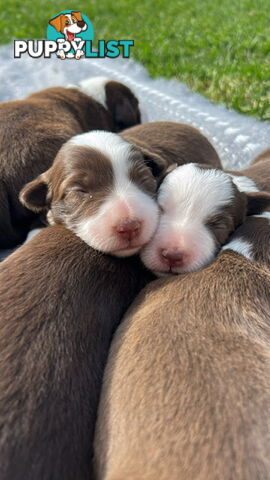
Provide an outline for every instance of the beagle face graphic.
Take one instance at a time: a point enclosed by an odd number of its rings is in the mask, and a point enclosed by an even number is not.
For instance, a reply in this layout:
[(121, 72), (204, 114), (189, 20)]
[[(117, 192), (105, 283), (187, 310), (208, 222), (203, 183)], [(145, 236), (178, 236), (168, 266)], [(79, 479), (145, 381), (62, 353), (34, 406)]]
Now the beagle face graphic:
[(49, 24), (53, 26), (57, 31), (62, 33), (65, 36), (65, 40), (72, 41), (74, 40), (77, 34), (87, 29), (87, 25), (82, 18), (81, 12), (72, 12), (69, 14), (61, 14), (54, 18), (55, 19), (50, 20)]

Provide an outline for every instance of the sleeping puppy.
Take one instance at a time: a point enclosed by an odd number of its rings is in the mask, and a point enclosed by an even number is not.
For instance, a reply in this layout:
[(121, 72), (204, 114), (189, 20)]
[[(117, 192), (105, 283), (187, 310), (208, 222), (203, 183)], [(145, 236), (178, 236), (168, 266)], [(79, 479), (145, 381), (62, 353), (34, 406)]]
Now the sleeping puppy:
[(24, 100), (6, 102), (0, 103), (0, 248), (9, 248), (15, 246), (24, 240), (32, 222), (37, 216), (23, 207), (18, 198), (19, 191), (25, 184), (49, 168), (62, 144), (74, 135), (94, 129), (100, 129), (114, 131), (140, 123), (140, 113), (137, 99), (128, 87), (120, 83), (104, 78), (97, 77), (83, 81), (77, 86), (72, 88), (54, 87), (33, 94)]
[(241, 192), (236, 186), (230, 174), (226, 173), (221, 170), (210, 168), (197, 164), (189, 164), (178, 167), (168, 174), (159, 188), (157, 200), (161, 213), (158, 227), (153, 238), (141, 252), (141, 257), (144, 264), (158, 275), (167, 274), (176, 274), (190, 272), (203, 267), (212, 261), (221, 246), (225, 244), (229, 237), (240, 224), (245, 220), (246, 216), (258, 214), (270, 205), (270, 192)]
[(92, 480), (91, 456), (94, 427), (103, 371), (112, 334), (135, 295), (153, 277), (146, 272), (138, 258), (122, 259), (102, 255), (91, 248), (70, 231), (58, 225), (46, 228), (20, 248), (0, 265), (0, 348), (1, 352), (0, 373), (0, 476), (1, 480)]
[(158, 182), (173, 165), (192, 162), (199, 158), (208, 165), (221, 166), (218, 156), (208, 140), (192, 127), (171, 122), (156, 122), (143, 125), (139, 128), (132, 128), (124, 131), (121, 136), (105, 132), (93, 132), (76, 136), (63, 146), (55, 160), (53, 167), (29, 184), (22, 190), (20, 198), (24, 205), (31, 209), (47, 213), (49, 224), (62, 223), (73, 231), (92, 247), (98, 250), (120, 256), (132, 255), (150, 240), (156, 228), (158, 219), (158, 209), (153, 203)]
[[(95, 451), (96, 480), (241, 480), (270, 479), (270, 286), (270, 228), (269, 217), (251, 217), (233, 235), (230, 242), (210, 266), (199, 271), (151, 282), (138, 296), (114, 336), (105, 372), (96, 428)], [(243, 241), (248, 247), (248, 259), (243, 251)]]

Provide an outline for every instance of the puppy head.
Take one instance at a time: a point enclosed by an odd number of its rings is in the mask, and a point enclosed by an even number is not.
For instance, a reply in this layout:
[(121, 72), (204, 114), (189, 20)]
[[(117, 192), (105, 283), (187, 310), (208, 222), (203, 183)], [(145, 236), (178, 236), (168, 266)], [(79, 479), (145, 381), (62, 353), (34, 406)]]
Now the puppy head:
[(61, 223), (74, 232), (83, 240), (95, 249), (118, 256), (129, 256), (135, 253), (150, 240), (157, 226), (159, 210), (154, 197), (157, 187), (156, 180), (142, 153), (132, 145), (116, 134), (100, 131), (95, 131), (74, 137), (61, 148), (52, 167), (46, 172), (25, 186), (20, 195), (21, 202), (30, 209), (36, 211), (48, 210), (47, 218), (50, 224)]
[(269, 269), (270, 267), (270, 211), (266, 211), (261, 214), (247, 217), (245, 221), (231, 236), (228, 243), (221, 250), (232, 250), (244, 256), (254, 262)]
[(74, 40), (75, 34), (87, 29), (87, 26), (83, 19), (82, 20), (81, 12), (71, 12), (71, 14), (61, 14), (51, 20), (50, 20), (49, 24), (53, 26), (57, 31), (62, 33), (66, 33), (69, 41)]
[(94, 77), (89, 79), (79, 82), (77, 88), (103, 105), (106, 109), (111, 118), (114, 127), (114, 131), (117, 132), (121, 130), (135, 125), (141, 122), (141, 115), (138, 100), (130, 88), (119, 82), (103, 77)]
[(175, 274), (193, 271), (202, 267), (212, 261), (219, 247), (225, 244), (229, 236), (244, 220), (247, 215), (259, 213), (270, 203), (270, 195), (264, 192), (247, 194), (239, 191), (228, 174), (216, 169), (209, 168), (195, 164), (188, 164), (177, 168), (170, 173), (162, 183), (158, 193), (158, 203), (161, 210), (160, 222), (154, 237), (141, 253), (141, 257), (146, 266), (157, 274), (171, 273)]

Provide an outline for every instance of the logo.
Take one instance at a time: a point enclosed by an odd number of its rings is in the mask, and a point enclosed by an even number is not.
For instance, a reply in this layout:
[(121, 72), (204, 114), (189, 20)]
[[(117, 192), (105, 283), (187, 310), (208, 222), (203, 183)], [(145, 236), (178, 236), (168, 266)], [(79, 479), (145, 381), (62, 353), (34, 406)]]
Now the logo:
[(134, 44), (134, 40), (98, 40), (96, 49), (93, 45), (94, 35), (94, 30), (91, 22), (85, 14), (77, 10), (66, 10), (59, 13), (49, 20), (47, 28), (47, 40), (14, 40), (14, 58), (21, 58), (22, 54), (27, 54), (33, 58), (41, 58), (39, 57), (50, 58), (55, 55), (62, 60), (68, 59), (95, 58), (115, 58), (121, 55), (124, 58), (130, 58), (130, 49)]

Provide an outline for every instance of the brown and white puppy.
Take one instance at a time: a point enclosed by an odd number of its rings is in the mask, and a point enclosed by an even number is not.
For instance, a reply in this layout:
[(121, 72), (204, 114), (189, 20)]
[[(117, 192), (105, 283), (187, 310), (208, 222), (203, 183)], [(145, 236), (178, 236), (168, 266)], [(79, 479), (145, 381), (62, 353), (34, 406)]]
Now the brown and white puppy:
[(74, 137), (61, 148), (52, 167), (46, 172), (25, 186), (20, 195), (21, 200), (28, 208), (47, 213), (49, 224), (63, 224), (75, 233), (90, 246), (100, 251), (118, 256), (128, 256), (135, 253), (150, 240), (157, 226), (159, 213), (155, 198), (157, 184), (151, 170), (146, 163), (144, 155), (141, 151), (117, 135), (109, 132), (96, 131), (83, 134)]
[(231, 233), (243, 222), (247, 215), (258, 214), (270, 205), (270, 194), (266, 192), (255, 192), (247, 193), (239, 191), (230, 175), (221, 170), (210, 168), (196, 164), (188, 164), (177, 168), (167, 175), (159, 189), (157, 200), (161, 213), (158, 227), (153, 238), (141, 252), (141, 257), (145, 265), (159, 275), (169, 273), (176, 274), (190, 272), (201, 268), (213, 260), (219, 248), (226, 243)]
[(1, 351), (0, 372), (0, 480), (89, 480), (93, 478), (91, 463), (93, 434), (103, 371), (112, 334), (132, 300), (150, 278), (137, 257), (122, 259), (104, 256), (94, 250), (63, 226), (58, 225), (46, 228), (7, 259), (0, 266), (0, 347)]
[[(140, 293), (114, 336), (106, 368), (96, 428), (95, 450), (96, 480), (239, 480), (270, 479), (270, 271), (259, 267), (256, 263), (265, 260), (266, 253), (259, 259), (260, 252), (267, 252), (268, 269), (270, 268), (270, 224), (266, 227), (263, 219), (257, 218), (255, 249), (251, 261), (231, 249), (221, 252), (215, 261), (203, 270), (153, 282)], [(238, 239), (238, 230), (231, 240)], [(246, 222), (251, 226), (252, 220), (251, 216)], [(253, 243), (253, 227), (252, 238), (245, 240)], [(241, 236), (245, 227), (240, 227)], [(258, 224), (263, 221), (263, 228)]]
[(157, 226), (158, 210), (153, 201), (156, 189), (155, 177), (159, 180), (172, 165), (192, 162), (199, 159), (209, 165), (221, 166), (218, 156), (208, 140), (192, 127), (172, 122), (155, 122), (126, 130), (119, 136), (102, 132), (93, 132), (75, 137), (62, 148), (52, 168), (23, 189), (20, 200), (29, 208), (49, 211), (48, 218), (50, 223), (63, 223), (91, 246), (96, 249), (117, 255), (130, 255), (137, 251), (150, 240)]
[(264, 190), (270, 192), (270, 148), (257, 156), (247, 168), (239, 171), (228, 171), (232, 176), (235, 183), (241, 190), (250, 191), (255, 191)]
[(8, 248), (16, 245), (24, 240), (32, 222), (36, 216), (21, 205), (18, 198), (19, 191), (25, 184), (49, 168), (62, 144), (74, 135), (94, 129), (117, 131), (140, 122), (140, 112), (138, 106), (138, 101), (129, 88), (122, 84), (105, 78), (99, 77), (83, 81), (75, 88), (66, 88), (60, 87), (50, 88), (33, 94), (24, 100), (6, 102), (0, 103), (0, 248)]

